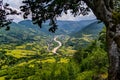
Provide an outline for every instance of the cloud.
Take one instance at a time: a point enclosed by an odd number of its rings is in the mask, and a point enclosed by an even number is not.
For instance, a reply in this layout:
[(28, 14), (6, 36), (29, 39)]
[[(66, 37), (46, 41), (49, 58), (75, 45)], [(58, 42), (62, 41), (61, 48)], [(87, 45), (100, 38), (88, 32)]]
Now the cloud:
[(57, 20), (66, 20), (73, 21), (86, 20), (95, 19), (96, 18), (94, 14), (91, 12), (89, 12), (89, 14), (84, 16), (80, 15), (75, 17), (69, 12), (71, 11), (68, 11), (68, 14), (63, 13), (62, 16), (57, 18)]
[[(3, 0), (3, 3), (9, 3), (11, 8), (18, 11), (19, 12), (21, 12), (19, 8), (22, 4), (22, 1), (24, 0)], [(22, 20), (24, 20), (22, 16), (23, 15), (11, 15), (6, 18), (13, 19), (14, 22), (18, 22)]]
[[(57, 20), (67, 20), (74, 21), (85, 20), (88, 19), (86, 20), (95, 19), (96, 18), (92, 12), (88, 13), (90, 14), (85, 16), (80, 15), (75, 17), (72, 15), (71, 14), (69, 10), (67, 16), (64, 12), (62, 15), (62, 17), (58, 17)], [(12, 8), (18, 11), (20, 11), (19, 7), (22, 5), (22, 1), (24, 0), (3, 0), (5, 4), (6, 3), (9, 3)], [(22, 16), (23, 15), (16, 15), (14, 16), (8, 16), (8, 18), (10, 18), (14, 19), (15, 22), (20, 22), (18, 21), (24, 20)]]
[(20, 5), (21, 5), (23, 0), (3, 0), (4, 3), (9, 3), (11, 7), (18, 9), (19, 9)]

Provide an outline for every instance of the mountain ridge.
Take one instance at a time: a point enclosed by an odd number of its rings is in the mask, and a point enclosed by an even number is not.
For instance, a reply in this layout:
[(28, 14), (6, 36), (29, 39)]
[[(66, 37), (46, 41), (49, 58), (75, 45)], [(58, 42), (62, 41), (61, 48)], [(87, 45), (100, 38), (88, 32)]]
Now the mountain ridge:
[(94, 22), (90, 24), (77, 32), (76, 32), (70, 35), (76, 37), (81, 37), (83, 33), (84, 34), (92, 34), (92, 37), (94, 37), (98, 35), (98, 34), (102, 29), (105, 25), (101, 22), (102, 23)]
[(9, 31), (5, 31), (5, 28), (2, 28), (0, 31), (0, 42), (8, 42), (9, 44), (9, 40), (11, 42), (15, 41), (16, 42), (20, 42), (36, 40), (37, 39), (33, 39), (37, 37), (36, 36), (42, 37), (46, 36), (45, 37), (49, 36), (60, 35), (60, 34), (72, 36), (69, 34), (73, 34), (73, 36), (76, 36), (77, 32), (79, 32), (79, 31), (84, 29), (90, 26), (90, 24), (92, 24), (93, 22), (93, 24), (98, 22), (98, 20), (94, 20), (90, 21), (92, 20), (76, 21), (57, 21), (58, 29), (55, 33), (52, 33), (48, 31), (49, 27), (50, 27), (48, 22), (42, 25), (44, 26), (41, 28), (39, 28), (39, 26), (33, 24), (31, 20), (26, 20), (22, 21), (18, 23), (12, 22), (14, 23), (10, 24), (10, 29)]

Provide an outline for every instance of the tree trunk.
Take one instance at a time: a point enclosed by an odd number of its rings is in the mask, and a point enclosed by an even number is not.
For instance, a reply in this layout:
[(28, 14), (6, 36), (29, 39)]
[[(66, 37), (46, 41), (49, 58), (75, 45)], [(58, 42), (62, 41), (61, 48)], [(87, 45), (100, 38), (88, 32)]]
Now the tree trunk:
[(97, 18), (98, 19), (104, 22), (106, 27), (107, 27), (106, 37), (108, 50), (109, 64), (108, 76), (108, 80), (120, 80), (120, 23), (116, 23), (118, 24), (115, 23), (118, 21), (114, 20), (113, 15), (113, 0), (92, 0), (93, 1), (91, 5), (90, 2), (91, 0), (90, 1), (88, 0), (84, 0), (89, 7), (90, 7)]
[(109, 25), (109, 27), (107, 27), (107, 41), (108, 49), (109, 63), (108, 79), (109, 80), (120, 80), (120, 24), (117, 24), (117, 25), (110, 22)]

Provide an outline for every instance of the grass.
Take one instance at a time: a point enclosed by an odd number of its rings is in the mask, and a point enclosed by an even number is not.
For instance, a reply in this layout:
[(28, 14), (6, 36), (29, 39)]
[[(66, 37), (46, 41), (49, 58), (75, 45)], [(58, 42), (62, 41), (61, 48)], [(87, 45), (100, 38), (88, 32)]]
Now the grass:
[(11, 55), (17, 58), (26, 57), (28, 56), (26, 55), (35, 55), (35, 51), (26, 50), (16, 49), (14, 50), (7, 50), (6, 56), (7, 55)]
[(65, 58), (61, 58), (59, 63), (68, 63), (69, 61), (69, 59)]
[[(78, 75), (77, 79), (75, 80), (88, 80), (88, 79), (91, 80), (93, 80), (89, 78), (94, 74), (94, 71), (85, 71), (79, 74)], [(86, 78), (87, 78), (87, 79), (86, 79)]]
[(5, 80), (5, 79), (4, 75), (3, 77), (0, 77), (0, 80)]

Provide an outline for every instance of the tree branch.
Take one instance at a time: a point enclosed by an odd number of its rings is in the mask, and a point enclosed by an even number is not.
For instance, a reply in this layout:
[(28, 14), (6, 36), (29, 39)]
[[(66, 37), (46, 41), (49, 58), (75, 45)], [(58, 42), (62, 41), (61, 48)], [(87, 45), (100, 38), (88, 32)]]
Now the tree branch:
[(91, 8), (93, 8), (93, 1), (87, 0), (83, 0), (86, 4), (88, 6)]

